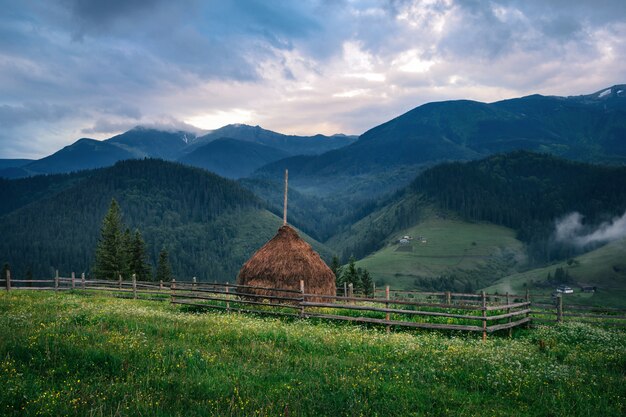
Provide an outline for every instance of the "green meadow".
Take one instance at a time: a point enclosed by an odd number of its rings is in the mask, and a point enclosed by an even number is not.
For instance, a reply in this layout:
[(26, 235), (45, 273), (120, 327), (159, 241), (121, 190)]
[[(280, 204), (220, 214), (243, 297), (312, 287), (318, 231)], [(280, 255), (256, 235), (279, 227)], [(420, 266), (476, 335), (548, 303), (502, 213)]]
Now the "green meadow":
[[(366, 268), (378, 282), (383, 282), (395, 288), (415, 289), (415, 279), (419, 277), (430, 278), (452, 274), (479, 280), (480, 284), (486, 277), (501, 276), (512, 270), (526, 259), (523, 244), (516, 239), (514, 230), (488, 223), (471, 223), (453, 219), (446, 219), (435, 216), (431, 216), (414, 226), (397, 233), (385, 247), (357, 262), (357, 266)], [(404, 251), (397, 242), (404, 234), (414, 238), (407, 247), (411, 251)], [(425, 243), (417, 238), (424, 237)]]
[(477, 335), (420, 331), (395, 331), (388, 334), (383, 329), (299, 320), (284, 320), (246, 315), (196, 312), (166, 303), (121, 299), (81, 293), (52, 293), (17, 291), (0, 294), (0, 416), (440, 416), (623, 416), (626, 412), (626, 336), (624, 332), (574, 324), (516, 330), (512, 338), (492, 335), (484, 344)]

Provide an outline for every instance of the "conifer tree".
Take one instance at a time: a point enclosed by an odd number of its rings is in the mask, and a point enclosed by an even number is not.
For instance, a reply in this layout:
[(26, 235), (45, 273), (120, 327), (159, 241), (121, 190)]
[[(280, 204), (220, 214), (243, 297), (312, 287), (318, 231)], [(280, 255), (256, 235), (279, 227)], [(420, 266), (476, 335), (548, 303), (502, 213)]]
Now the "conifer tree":
[(334, 274), (336, 279), (336, 284), (341, 284), (341, 274), (342, 270), (338, 256), (334, 255), (331, 262), (330, 268)]
[(94, 276), (99, 279), (117, 279), (118, 275), (124, 273), (124, 257), (122, 254), (122, 240), (123, 236), (121, 232), (122, 225), (120, 209), (116, 200), (112, 199), (111, 204), (108, 211), (103, 219), (101, 229), (101, 235), (96, 248), (95, 261), (93, 269)]
[(157, 281), (162, 281), (166, 282), (171, 281), (172, 277), (172, 273), (171, 268), (168, 257), (168, 252), (164, 249), (162, 249), (159, 255), (156, 278)]
[(129, 265), (131, 274), (136, 274), (137, 279), (141, 281), (153, 280), (151, 268), (148, 262), (147, 257), (144, 240), (139, 230), (136, 230), (133, 237), (131, 245), (130, 261)]
[(358, 270), (360, 279), (359, 281), (360, 287), (366, 297), (368, 297), (373, 294), (373, 282), (370, 274), (368, 270), (363, 268), (363, 269), (359, 268)]
[(354, 256), (350, 257), (348, 265), (343, 269), (341, 276), (341, 283), (353, 284), (353, 286), (357, 286), (359, 281), (359, 277), (357, 269), (355, 265), (356, 260), (355, 260)]
[[(121, 269), (121, 273), (124, 278), (130, 278), (134, 272), (131, 265), (132, 264), (133, 250), (134, 239), (129, 228), (127, 227), (121, 235), (119, 244), (118, 249), (118, 255), (120, 258)], [(139, 279), (138, 275), (136, 279)]]

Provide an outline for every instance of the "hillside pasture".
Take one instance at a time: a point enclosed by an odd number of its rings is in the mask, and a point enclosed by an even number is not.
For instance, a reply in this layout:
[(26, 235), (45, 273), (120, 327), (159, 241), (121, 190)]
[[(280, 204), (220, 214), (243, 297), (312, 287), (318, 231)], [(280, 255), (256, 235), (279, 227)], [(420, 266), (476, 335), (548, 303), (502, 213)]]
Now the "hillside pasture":
[[(546, 283), (547, 274), (554, 275), (557, 268), (562, 268), (567, 271), (572, 282), (567, 284), (573, 289), (575, 293), (565, 295), (565, 303), (622, 308), (626, 307), (626, 238), (608, 244), (592, 251), (564, 261), (547, 266), (509, 275), (500, 279), (484, 290), (490, 293), (499, 292), (522, 293), (528, 288), (533, 294), (547, 296), (555, 290), (556, 285)], [(596, 293), (584, 293), (578, 286), (582, 283), (597, 287)]]
[[(460, 277), (467, 277), (482, 284), (490, 277), (501, 276), (525, 261), (524, 245), (515, 238), (515, 233), (510, 229), (488, 223), (472, 223), (432, 216), (414, 226), (394, 234), (384, 248), (357, 262), (357, 266), (368, 269), (376, 282), (392, 285), (395, 288), (411, 289), (416, 287), (416, 278), (434, 279), (442, 275), (454, 274)], [(397, 250), (401, 247), (397, 241), (406, 234), (414, 239), (409, 244), (412, 250)], [(424, 237), (424, 242), (417, 238)]]

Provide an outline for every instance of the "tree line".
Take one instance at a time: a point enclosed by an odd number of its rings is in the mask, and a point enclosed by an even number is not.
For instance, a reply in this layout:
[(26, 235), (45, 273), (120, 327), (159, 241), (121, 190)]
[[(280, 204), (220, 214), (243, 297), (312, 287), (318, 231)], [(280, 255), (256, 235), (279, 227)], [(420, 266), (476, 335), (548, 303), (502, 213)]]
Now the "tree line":
[(152, 269), (141, 232), (137, 228), (132, 234), (129, 228), (124, 225), (120, 208), (116, 200), (112, 199), (109, 209), (103, 219), (100, 232), (100, 237), (95, 250), (95, 260), (92, 270), (95, 278), (106, 279), (116, 279), (120, 277), (127, 280), (134, 275), (138, 281), (171, 281), (172, 277), (171, 267), (169, 263), (167, 250), (162, 249), (160, 253), (155, 276), (152, 272)]

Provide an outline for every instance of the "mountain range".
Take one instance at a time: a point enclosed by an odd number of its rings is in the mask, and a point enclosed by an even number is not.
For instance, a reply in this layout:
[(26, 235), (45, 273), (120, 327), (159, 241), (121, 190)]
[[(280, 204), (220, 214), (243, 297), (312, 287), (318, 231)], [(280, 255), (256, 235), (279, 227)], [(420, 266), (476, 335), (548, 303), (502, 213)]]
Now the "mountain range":
[(234, 178), (247, 175), (256, 169), (270, 162), (290, 156), (304, 154), (317, 154), (349, 144), (357, 139), (352, 136), (341, 135), (325, 136), (290, 136), (251, 126), (238, 124), (226, 126), (199, 137), (192, 133), (181, 131), (170, 132), (138, 126), (126, 132), (102, 141), (86, 138), (82, 138), (51, 155), (38, 160), (0, 160), (0, 177), (11, 178), (18, 178), (41, 174), (65, 173), (110, 166), (119, 160), (153, 158), (182, 162), (218, 173), (224, 176)]
[(187, 132), (169, 132), (140, 127), (103, 141), (84, 138), (47, 157), (35, 161), (21, 160), (0, 160), (0, 176), (11, 178), (40, 174), (60, 173), (109, 166), (119, 160), (149, 157), (182, 162), (207, 169), (231, 178), (253, 176), (259, 178), (277, 178), (287, 167), (294, 184), (313, 189), (314, 194), (335, 192), (348, 189), (353, 193), (367, 195), (377, 191), (389, 191), (388, 183), (395, 183), (397, 188), (409, 183), (415, 175), (426, 167), (445, 161), (478, 159), (496, 153), (522, 149), (548, 153), (580, 161), (615, 164), (626, 164), (626, 85), (615, 85), (592, 94), (566, 97), (534, 95), (490, 103), (462, 100), (427, 103), (367, 131), (358, 137), (342, 135), (325, 136), (321, 135), (305, 136), (286, 135), (253, 126), (238, 124), (228, 125), (200, 136)]
[[(398, 188), (410, 182), (414, 176), (424, 168), (441, 162), (477, 159), (497, 153), (523, 149), (548, 153), (570, 159), (597, 163), (626, 164), (626, 85), (617, 85), (589, 95), (565, 97), (536, 95), (490, 103), (462, 100), (438, 102), (425, 104), (365, 132), (351, 145), (316, 156), (297, 156), (277, 161), (260, 169), (255, 175), (261, 177), (275, 177), (286, 168), (295, 184), (308, 187), (314, 184), (317, 188), (329, 190), (338, 184), (343, 188), (355, 186), (355, 181), (370, 183), (377, 180), (372, 178), (372, 173), (385, 173), (387, 178), (394, 175)], [(388, 189), (383, 183), (375, 189)], [(373, 187), (368, 187), (365, 193), (371, 193)], [(347, 184), (341, 181), (349, 177)]]
[[(174, 272), (181, 276), (197, 275), (204, 280), (231, 280), (242, 262), (276, 231), (282, 213), (283, 169), (290, 169), (289, 222), (302, 231), (327, 260), (333, 252), (346, 262), (352, 255), (374, 271), (386, 271), (379, 279), (409, 287), (441, 289), (444, 282), (451, 289), (479, 288), (492, 284), (494, 280), (529, 267), (547, 268), (551, 263), (575, 257), (598, 246), (576, 247), (554, 241), (555, 221), (575, 211), (585, 218), (584, 230), (590, 230), (622, 214), (626, 208), (626, 86), (618, 85), (584, 96), (558, 97), (537, 95), (490, 103), (463, 100), (424, 104), (355, 138), (343, 135), (294, 137), (247, 125), (229, 125), (200, 137), (184, 132), (167, 132), (139, 127), (104, 141), (83, 139), (41, 160), (0, 160), (0, 174), (23, 179), (0, 179), (0, 255), (22, 274), (28, 267), (40, 274), (48, 274), (53, 267), (89, 269), (101, 219), (111, 198), (119, 200), (128, 226), (143, 231), (154, 261), (162, 246), (171, 250)], [(421, 252), (396, 254), (397, 235), (423, 233), (437, 236), (439, 246)], [(611, 258), (617, 279), (621, 279), (621, 264)], [(447, 273), (446, 281), (434, 282)]]

